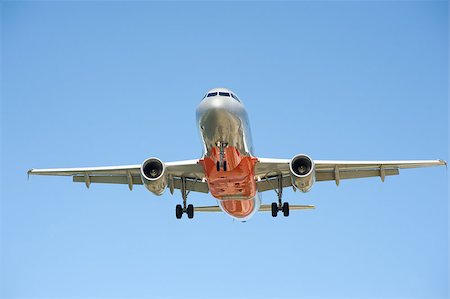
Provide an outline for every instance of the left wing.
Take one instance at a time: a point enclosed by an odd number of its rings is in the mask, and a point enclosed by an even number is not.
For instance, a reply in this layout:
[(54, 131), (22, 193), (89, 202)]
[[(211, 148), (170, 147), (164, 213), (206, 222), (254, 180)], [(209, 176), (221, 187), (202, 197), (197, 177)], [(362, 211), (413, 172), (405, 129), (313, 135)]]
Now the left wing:
[[(136, 185), (143, 185), (140, 172), (141, 164), (133, 165), (98, 167), (72, 168), (40, 169), (32, 169), (28, 171), (28, 175), (41, 175), (64, 176), (72, 176), (74, 182), (84, 182), (89, 189), (90, 183), (127, 184), (130, 190)], [(168, 177), (168, 187), (173, 193), (173, 189), (181, 189), (181, 178), (186, 178), (186, 190), (195, 191), (204, 193), (208, 193), (209, 189), (207, 184), (204, 180), (205, 175), (202, 167), (198, 164), (198, 160), (187, 160), (183, 161), (170, 162), (164, 163)]]
[[(442, 160), (421, 160), (399, 161), (349, 161), (327, 160), (314, 160), (316, 170), (315, 175), (316, 181), (325, 181), (334, 180), (338, 186), (341, 179), (348, 179), (374, 177), (380, 177), (383, 182), (386, 176), (395, 175), (399, 175), (399, 169), (426, 167), (435, 166), (446, 165), (446, 162)], [(255, 174), (257, 178), (258, 191), (264, 191), (278, 189), (277, 180), (281, 175), (282, 179), (282, 187), (288, 187), (292, 185), (290, 174), (289, 164), (291, 160), (287, 159), (277, 159), (259, 158), (256, 165)]]

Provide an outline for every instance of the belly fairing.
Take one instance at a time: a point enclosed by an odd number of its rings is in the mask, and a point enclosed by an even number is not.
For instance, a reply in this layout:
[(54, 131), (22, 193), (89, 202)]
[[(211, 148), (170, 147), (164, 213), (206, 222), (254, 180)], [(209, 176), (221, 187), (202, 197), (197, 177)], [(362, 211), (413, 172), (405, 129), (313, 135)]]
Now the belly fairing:
[(227, 171), (217, 170), (216, 165), (217, 161), (219, 161), (219, 154), (217, 149), (211, 151), (211, 156), (207, 156), (199, 161), (203, 168), (207, 179), (209, 190), (214, 197), (218, 199), (226, 199), (230, 198), (237, 199), (252, 199), (256, 194), (256, 183), (254, 173), (255, 164), (258, 160), (256, 158), (247, 156), (241, 156), (235, 148), (231, 147), (226, 147), (225, 152), (224, 159), (227, 163)]
[(217, 171), (216, 164), (219, 158), (219, 154), (218, 149), (211, 149), (211, 156), (206, 156), (200, 160), (200, 164), (202, 165), (207, 178), (209, 190), (214, 197), (218, 199), (219, 205), (224, 212), (240, 221), (244, 221), (250, 217), (259, 210), (260, 202), (257, 192), (256, 183), (254, 173), (254, 169), (257, 159), (249, 156), (241, 156), (238, 150), (232, 146), (225, 149), (225, 159), (227, 162), (227, 171), (222, 170)]
[(242, 200), (244, 199), (233, 199), (219, 200), (219, 205), (224, 212), (236, 219), (240, 221), (245, 221), (251, 217), (259, 210), (261, 204), (262, 203), (257, 193), (254, 198), (248, 199)]

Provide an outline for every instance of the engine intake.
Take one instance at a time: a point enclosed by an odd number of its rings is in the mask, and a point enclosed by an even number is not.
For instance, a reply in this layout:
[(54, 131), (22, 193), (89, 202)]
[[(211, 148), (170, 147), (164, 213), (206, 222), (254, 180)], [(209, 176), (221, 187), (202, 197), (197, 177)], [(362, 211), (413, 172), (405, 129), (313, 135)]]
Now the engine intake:
[(289, 165), (291, 174), (291, 178), (293, 185), (303, 192), (308, 192), (311, 188), (315, 181), (315, 165), (313, 160), (308, 156), (303, 154), (299, 154), (292, 158)]
[(141, 170), (141, 177), (144, 184), (147, 189), (156, 195), (162, 195), (164, 191), (167, 186), (167, 178), (165, 174), (165, 167), (164, 163), (160, 160), (156, 158), (149, 158), (142, 163)]

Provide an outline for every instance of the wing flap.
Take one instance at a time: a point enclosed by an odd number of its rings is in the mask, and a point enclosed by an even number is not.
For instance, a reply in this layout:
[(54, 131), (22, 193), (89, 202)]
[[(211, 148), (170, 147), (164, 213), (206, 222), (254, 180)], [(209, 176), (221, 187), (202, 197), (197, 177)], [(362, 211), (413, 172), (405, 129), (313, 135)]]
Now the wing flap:
[(168, 174), (172, 175), (175, 177), (183, 177), (196, 178), (201, 179), (205, 177), (203, 167), (197, 162), (200, 160), (183, 160), (185, 161), (170, 162), (164, 163), (167, 169)]
[[(202, 181), (198, 179), (187, 178), (186, 181), (186, 190), (188, 191), (192, 191), (204, 193), (208, 193), (209, 192), (209, 188), (207, 183)], [(181, 189), (181, 179), (178, 177), (174, 177), (173, 180), (174, 188), (177, 189)]]
[[(377, 177), (381, 177), (382, 175), (380, 170), (361, 170), (355, 169), (357, 170), (339, 170), (339, 179), (351, 179), (358, 178)], [(336, 180), (336, 175), (335, 170), (331, 171), (325, 171), (321, 170), (316, 172), (316, 181), (323, 181)], [(396, 169), (384, 169), (384, 175), (387, 176), (398, 175), (400, 170)]]
[[(89, 181), (92, 183), (98, 183), (117, 184), (129, 184), (129, 181), (127, 176), (117, 176), (119, 175), (112, 176), (97, 175), (93, 176), (89, 176)], [(135, 185), (143, 185), (142, 180), (140, 176), (132, 176), (132, 184)], [(86, 183), (86, 176), (82, 176), (76, 175), (74, 176), (73, 177), (73, 182), (79, 182)]]
[[(257, 190), (260, 192), (277, 189), (278, 187), (277, 176), (272, 176), (272, 177), (261, 179), (263, 180), (257, 181)], [(283, 188), (292, 186), (292, 182), (290, 176), (283, 175), (282, 180), (282, 184)]]

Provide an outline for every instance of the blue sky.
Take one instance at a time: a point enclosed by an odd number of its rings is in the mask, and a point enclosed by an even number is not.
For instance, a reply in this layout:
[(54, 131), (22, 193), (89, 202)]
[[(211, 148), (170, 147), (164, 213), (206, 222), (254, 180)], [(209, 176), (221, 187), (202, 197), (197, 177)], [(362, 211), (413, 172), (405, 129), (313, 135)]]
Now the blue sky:
[[(141, 163), (147, 157), (156, 156), (165, 161), (199, 158), (202, 148), (195, 124), (195, 109), (203, 94), (210, 88), (221, 86), (234, 90), (247, 106), (257, 156), (287, 158), (303, 152), (316, 159), (350, 159), (379, 160), (448, 158), (448, 1), (296, 2), (21, 2), (5, 1), (1, 3), (2, 47), (1, 152), (1, 298), (10, 298), (336, 298), (447, 298), (449, 294), (448, 177), (445, 167), (403, 171), (381, 183), (379, 179), (343, 181), (338, 189), (333, 182), (317, 183), (307, 195), (286, 190), (285, 199), (292, 204), (316, 204), (317, 210), (293, 212), (288, 218), (259, 214), (247, 223), (235, 222), (224, 214), (196, 215), (193, 221), (175, 219), (174, 206), (181, 201), (179, 193), (156, 197), (141, 187), (130, 192), (126, 186), (92, 185), (89, 190), (68, 178), (33, 177), (27, 182), (26, 171), (30, 168), (98, 166)], [(213, 204), (211, 196), (193, 194), (188, 199), (196, 205)], [(263, 201), (268, 204), (277, 198), (274, 193), (263, 193)]]

